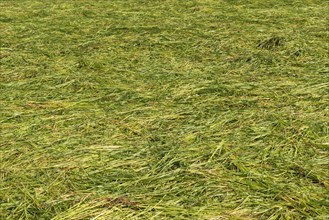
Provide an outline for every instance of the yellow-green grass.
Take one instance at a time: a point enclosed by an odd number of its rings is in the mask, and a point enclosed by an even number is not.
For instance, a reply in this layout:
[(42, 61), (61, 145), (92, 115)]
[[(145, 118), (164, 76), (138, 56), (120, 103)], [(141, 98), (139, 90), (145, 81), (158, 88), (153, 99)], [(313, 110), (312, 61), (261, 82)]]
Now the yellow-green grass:
[(7, 219), (206, 219), (210, 220), (237, 219), (329, 219), (329, 109), (328, 2), (324, 0), (293, 1), (175, 0), (96, 0), (1, 0), (0, 5), (0, 41), (1, 45), (0, 98), (0, 134), (1, 168), (0, 219)]

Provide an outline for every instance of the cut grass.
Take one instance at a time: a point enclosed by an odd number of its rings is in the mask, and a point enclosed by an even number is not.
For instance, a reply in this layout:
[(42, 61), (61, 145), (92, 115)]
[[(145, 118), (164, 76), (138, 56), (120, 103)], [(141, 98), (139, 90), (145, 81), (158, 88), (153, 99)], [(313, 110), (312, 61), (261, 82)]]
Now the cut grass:
[(1, 191), (0, 219), (251, 219), (329, 219), (329, 120), (328, 3), (324, 1), (213, 1), (139, 1), (135, 0), (123, 1), (67, 1), (5, 0), (0, 3), (1, 40), (0, 105)]

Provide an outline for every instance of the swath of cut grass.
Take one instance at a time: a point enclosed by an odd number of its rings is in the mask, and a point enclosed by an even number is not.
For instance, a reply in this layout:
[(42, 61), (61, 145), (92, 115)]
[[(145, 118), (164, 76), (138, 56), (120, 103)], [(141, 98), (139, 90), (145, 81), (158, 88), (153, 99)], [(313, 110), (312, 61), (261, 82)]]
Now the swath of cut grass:
[(209, 220), (238, 219), (329, 219), (329, 194), (329, 114), (328, 11), (328, 3), (322, 0), (299, 1), (179, 1), (175, 0), (161, 1), (89, 1), (47, 1), (0, 1), (0, 65), (0, 149), (1, 153), (0, 188), (0, 219), (7, 219), (183, 219), (205, 219)]

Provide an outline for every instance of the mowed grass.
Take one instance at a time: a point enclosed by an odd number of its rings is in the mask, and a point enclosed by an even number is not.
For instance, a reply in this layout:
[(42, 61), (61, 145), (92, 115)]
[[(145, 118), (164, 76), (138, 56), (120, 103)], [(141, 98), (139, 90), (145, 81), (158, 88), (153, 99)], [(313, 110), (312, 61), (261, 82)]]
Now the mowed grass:
[(30, 0), (2, 0), (0, 4), (1, 69), (0, 74), (0, 133), (1, 167), (0, 219), (52, 219), (56, 220), (91, 219), (204, 219), (212, 220), (241, 219), (329, 219), (329, 109), (328, 2), (324, 0), (294, 1), (237, 1), (197, 0), (191, 1), (169, 0), (110, 0), (55, 0), (44, 1)]

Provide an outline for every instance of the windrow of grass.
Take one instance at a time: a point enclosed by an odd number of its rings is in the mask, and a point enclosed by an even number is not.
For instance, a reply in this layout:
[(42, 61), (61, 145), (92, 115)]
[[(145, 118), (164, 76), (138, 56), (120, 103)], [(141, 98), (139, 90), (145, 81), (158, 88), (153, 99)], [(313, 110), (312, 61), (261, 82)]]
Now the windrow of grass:
[(174, 0), (96, 0), (51, 0), (47, 1), (29, 0), (2, 0), (0, 4), (0, 132), (1, 172), (0, 219), (52, 219), (56, 220), (91, 219), (281, 219), (329, 219), (329, 69), (328, 2), (324, 0), (292, 1)]

